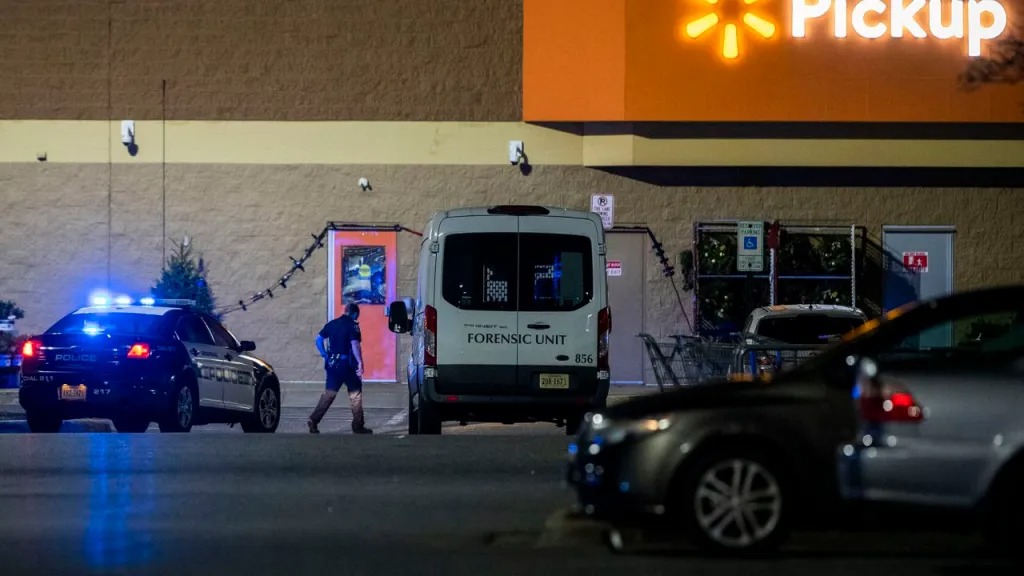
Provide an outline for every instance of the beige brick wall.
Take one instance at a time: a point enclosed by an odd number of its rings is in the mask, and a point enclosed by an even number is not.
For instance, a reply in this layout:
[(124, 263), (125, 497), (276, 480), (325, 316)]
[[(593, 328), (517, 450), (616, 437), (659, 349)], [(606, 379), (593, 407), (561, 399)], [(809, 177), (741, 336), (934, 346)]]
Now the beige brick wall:
[[(591, 192), (615, 193), (619, 224), (649, 224), (673, 255), (690, 246), (694, 221), (731, 218), (778, 219), (792, 223), (863, 224), (877, 240), (882, 224), (947, 224), (956, 225), (956, 287), (960, 289), (1009, 282), (1024, 282), (1024, 203), (1019, 189), (896, 189), (660, 188), (585, 168), (537, 166), (529, 177), (512, 167), (173, 165), (167, 167), (167, 232), (171, 239), (189, 235), (208, 260), (210, 281), (221, 303), (227, 304), (267, 286), (288, 269), (288, 255), (296, 255), (327, 221), (396, 222), (418, 230), (435, 209), (506, 202), (541, 203), (587, 208)], [(0, 231), (4, 274), (0, 275), (0, 298), (14, 298), (28, 313), (20, 329), (39, 331), (85, 300), (91, 287), (102, 286), (106, 278), (108, 169), (106, 165), (4, 164), (0, 166), (0, 201), (5, 213)], [(319, 379), (317, 358), (310, 341), (326, 318), (326, 252), (321, 250), (284, 291), (226, 319), (229, 326), (241, 336), (258, 341), (260, 352), (289, 380)], [(157, 279), (161, 258), (161, 167), (114, 165), (112, 177), (112, 276), (119, 289), (144, 291)], [(660, 337), (678, 331), (682, 324), (672, 292), (652, 254), (648, 263), (647, 330)], [(406, 233), (400, 237), (400, 295), (413, 295), (417, 238)], [(352, 183), (364, 175), (374, 184), (373, 192), (361, 193)]]
[(521, 117), (522, 3), (515, 0), (0, 0), (0, 118), (67, 119), (160, 119), (162, 80), (167, 80), (166, 116), (171, 119), (264, 120), (515, 120)]

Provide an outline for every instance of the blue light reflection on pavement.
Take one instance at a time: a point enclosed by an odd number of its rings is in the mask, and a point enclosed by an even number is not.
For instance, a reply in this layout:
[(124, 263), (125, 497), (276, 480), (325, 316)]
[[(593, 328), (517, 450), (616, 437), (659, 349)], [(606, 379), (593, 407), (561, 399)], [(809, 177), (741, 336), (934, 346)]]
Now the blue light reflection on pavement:
[(157, 506), (154, 497), (153, 474), (132, 460), (133, 440), (107, 434), (90, 434), (88, 442), (89, 450), (88, 466), (90, 479), (83, 541), (86, 564), (90, 569), (116, 569), (132, 566), (150, 565), (154, 560), (155, 547), (151, 531), (145, 530), (144, 525), (152, 523)]

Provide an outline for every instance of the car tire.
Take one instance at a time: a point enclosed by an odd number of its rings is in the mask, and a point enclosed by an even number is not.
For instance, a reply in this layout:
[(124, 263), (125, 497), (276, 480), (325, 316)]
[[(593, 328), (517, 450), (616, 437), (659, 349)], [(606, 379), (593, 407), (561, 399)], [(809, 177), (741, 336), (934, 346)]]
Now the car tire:
[(29, 429), (32, 433), (56, 433), (60, 431), (63, 421), (59, 416), (50, 414), (31, 411), (26, 413), (26, 418)]
[(245, 416), (241, 422), (242, 430), (246, 433), (275, 433), (279, 425), (281, 414), (281, 404), (279, 387), (274, 382), (262, 383), (257, 389), (255, 406), (252, 414)]
[(433, 405), (421, 396), (417, 412), (418, 433), (421, 435), (439, 435), (442, 431), (442, 422)]
[(791, 498), (790, 479), (784, 468), (761, 452), (737, 448), (716, 450), (701, 456), (681, 470), (673, 484), (673, 512), (690, 541), (705, 552), (722, 555), (754, 556), (773, 553), (788, 539), (793, 506)]
[(122, 433), (146, 433), (151, 421), (136, 417), (119, 417), (112, 419), (112, 421), (117, 432)]
[(407, 423), (409, 435), (419, 435), (419, 428), (418, 411), (416, 411), (413, 405), (411, 392), (408, 399)]
[(175, 380), (171, 388), (172, 392), (169, 398), (164, 414), (158, 423), (161, 433), (185, 433), (190, 432), (198, 411), (198, 395), (196, 386), (190, 382), (186, 381)]

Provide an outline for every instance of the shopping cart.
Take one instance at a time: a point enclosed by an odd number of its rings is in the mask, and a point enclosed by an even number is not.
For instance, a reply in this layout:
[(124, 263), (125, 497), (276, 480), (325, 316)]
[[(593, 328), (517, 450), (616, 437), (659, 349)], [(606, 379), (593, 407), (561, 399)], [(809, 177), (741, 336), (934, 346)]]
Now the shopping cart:
[(667, 385), (675, 387), (702, 383), (714, 379), (726, 377), (732, 370), (737, 359), (736, 352), (737, 343), (731, 340), (719, 340), (710, 338), (684, 335), (674, 335), (672, 341), (660, 342), (648, 333), (641, 333), (636, 335), (643, 340), (657, 384), (662, 392)]

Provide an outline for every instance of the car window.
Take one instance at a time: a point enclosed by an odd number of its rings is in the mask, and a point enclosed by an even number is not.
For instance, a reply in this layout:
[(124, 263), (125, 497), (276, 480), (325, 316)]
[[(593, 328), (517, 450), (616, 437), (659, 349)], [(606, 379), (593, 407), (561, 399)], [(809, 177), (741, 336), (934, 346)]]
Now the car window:
[(448, 235), (444, 240), (442, 284), (442, 297), (450, 304), (464, 310), (514, 311), (516, 307), (516, 289), (517, 235), (513, 233), (461, 233)]
[(180, 317), (175, 331), (179, 339), (184, 342), (208, 345), (213, 345), (214, 343), (212, 336), (200, 317), (191, 314)]
[(1024, 352), (1024, 311), (1001, 311), (986, 313), (972, 314), (962, 317), (943, 320), (906, 336), (888, 350), (892, 354), (920, 356), (968, 357), (980, 354), (1007, 355), (1015, 357)]
[(763, 317), (758, 325), (757, 333), (761, 337), (791, 344), (803, 345), (826, 344), (837, 339), (841, 335), (865, 323), (863, 319), (855, 317), (832, 316), (824, 314), (802, 314), (794, 316)]
[(48, 329), (47, 333), (82, 334), (88, 334), (92, 335), (110, 333), (141, 335), (155, 335), (162, 332), (165, 324), (163, 316), (152, 314), (142, 314), (123, 312), (100, 313), (73, 313), (64, 317)]
[(591, 239), (585, 236), (558, 234), (525, 233), (520, 235), (519, 252), (520, 272), (519, 311), (569, 311), (578, 309), (591, 301), (593, 293), (593, 264)]
[(215, 345), (226, 348), (237, 349), (239, 346), (238, 342), (225, 327), (215, 320), (208, 317), (203, 318), (213, 336)]

